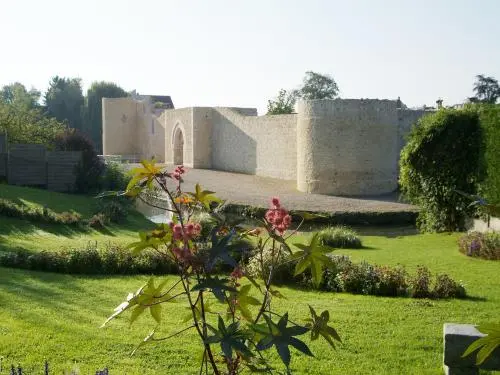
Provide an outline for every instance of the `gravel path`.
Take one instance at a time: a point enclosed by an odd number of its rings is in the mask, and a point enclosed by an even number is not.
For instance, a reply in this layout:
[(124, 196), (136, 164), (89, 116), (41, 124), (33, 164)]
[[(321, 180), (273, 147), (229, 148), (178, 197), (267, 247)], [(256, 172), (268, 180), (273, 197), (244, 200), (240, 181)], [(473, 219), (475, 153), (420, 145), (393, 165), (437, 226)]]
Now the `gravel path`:
[(356, 198), (303, 193), (296, 191), (296, 182), (243, 174), (201, 169), (187, 169), (184, 179), (183, 191), (194, 191), (195, 183), (200, 183), (203, 189), (215, 191), (217, 196), (228, 201), (228, 203), (247, 205), (258, 207), (267, 207), (272, 196), (278, 196), (286, 208), (292, 210), (304, 210), (316, 212), (401, 212), (416, 211), (416, 207), (398, 201), (398, 194), (390, 194), (381, 196)]

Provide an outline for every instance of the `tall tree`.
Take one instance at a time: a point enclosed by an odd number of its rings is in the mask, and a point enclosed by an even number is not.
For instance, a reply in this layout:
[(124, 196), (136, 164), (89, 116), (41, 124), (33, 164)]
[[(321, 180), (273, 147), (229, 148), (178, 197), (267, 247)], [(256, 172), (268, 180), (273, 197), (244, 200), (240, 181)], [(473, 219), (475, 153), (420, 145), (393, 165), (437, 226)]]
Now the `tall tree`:
[(294, 112), (294, 108), (296, 100), (296, 98), (293, 92), (291, 93), (283, 89), (281, 89), (278, 95), (275, 100), (269, 100), (267, 105), (268, 110), (267, 114), (270, 115), (286, 114), (290, 114)]
[(82, 113), (84, 102), (81, 83), (81, 79), (77, 78), (67, 78), (56, 76), (49, 82), (49, 87), (44, 97), (45, 103), (49, 115), (54, 117), (59, 121), (66, 121), (71, 128), (82, 129)]
[(477, 75), (473, 90), (475, 93), (478, 100), (482, 102), (495, 104), (500, 95), (500, 87), (498, 82), (495, 78), (491, 77), (487, 77), (483, 75)]
[(3, 86), (0, 92), (0, 102), (11, 105), (19, 109), (29, 109), (34, 108), (39, 106), (38, 102), (40, 98), (41, 94), (37, 89), (32, 88), (28, 91), (24, 85), (18, 82), (16, 82), (11, 84)]
[(296, 96), (303, 99), (332, 99), (338, 96), (339, 90), (337, 84), (333, 78), (328, 75), (324, 75), (311, 71), (307, 71), (303, 80), (303, 84), (301, 88), (295, 91)]
[(11, 104), (0, 103), (0, 133), (6, 133), (10, 143), (25, 143), (42, 144), (46, 146), (50, 149), (54, 147), (55, 136), (67, 127), (53, 118), (44, 116), (43, 112), (41, 108), (37, 108), (17, 107)]
[(84, 130), (91, 138), (97, 151), (102, 154), (102, 98), (116, 98), (128, 96), (128, 93), (120, 87), (114, 83), (101, 81), (102, 82), (93, 82), (87, 92), (84, 115)]

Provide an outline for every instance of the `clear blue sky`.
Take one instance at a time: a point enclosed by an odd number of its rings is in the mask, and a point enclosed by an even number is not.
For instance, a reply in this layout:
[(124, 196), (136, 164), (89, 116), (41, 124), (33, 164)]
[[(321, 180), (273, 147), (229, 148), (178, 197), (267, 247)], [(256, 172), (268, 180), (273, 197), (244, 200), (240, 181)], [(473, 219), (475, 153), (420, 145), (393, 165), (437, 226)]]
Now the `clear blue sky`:
[(448, 104), (458, 103), (471, 95), (475, 74), (487, 74), (500, 79), (500, 0), (398, 0), (301, 0), (227, 0), (156, 0), (138, 1), (116, 0), (0, 0), (0, 28), (2, 39), (0, 66), (0, 85), (18, 81), (45, 91), (50, 77), (56, 75), (82, 78), (85, 90), (93, 80), (114, 81), (127, 90), (135, 89), (142, 94), (172, 95), (175, 107), (195, 106), (238, 106), (257, 107), (262, 114), (269, 99), (276, 95), (280, 88), (297, 88), (306, 70), (331, 74), (339, 84), (341, 98), (401, 98), (408, 106), (433, 105), (439, 96)]

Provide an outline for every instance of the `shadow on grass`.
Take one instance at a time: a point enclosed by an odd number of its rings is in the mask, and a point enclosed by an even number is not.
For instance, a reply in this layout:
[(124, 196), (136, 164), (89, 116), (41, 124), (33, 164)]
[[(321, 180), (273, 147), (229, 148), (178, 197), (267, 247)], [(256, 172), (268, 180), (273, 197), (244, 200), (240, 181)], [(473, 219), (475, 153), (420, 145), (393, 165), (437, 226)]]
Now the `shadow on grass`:
[[(105, 316), (111, 314), (110, 306), (119, 303), (121, 298), (125, 296), (127, 291), (123, 285), (113, 285), (105, 280), (110, 276), (77, 276), (42, 272), (3, 268), (0, 273), (0, 294), (11, 294), (14, 298), (2, 298), (2, 310), (23, 314), (22, 318), (42, 325), (44, 321), (54, 324), (59, 324), (44, 313), (44, 309), (51, 310), (58, 315), (69, 315), (75, 320), (79, 319), (88, 320), (88, 312), (83, 311), (88, 308), (88, 301), (95, 301), (92, 306), (92, 310), (95, 314)], [(108, 293), (112, 290), (112, 294), (117, 299), (109, 302), (104, 294), (94, 288), (86, 287), (85, 282), (102, 280)], [(34, 304), (43, 307), (43, 309), (27, 307), (24, 303)]]

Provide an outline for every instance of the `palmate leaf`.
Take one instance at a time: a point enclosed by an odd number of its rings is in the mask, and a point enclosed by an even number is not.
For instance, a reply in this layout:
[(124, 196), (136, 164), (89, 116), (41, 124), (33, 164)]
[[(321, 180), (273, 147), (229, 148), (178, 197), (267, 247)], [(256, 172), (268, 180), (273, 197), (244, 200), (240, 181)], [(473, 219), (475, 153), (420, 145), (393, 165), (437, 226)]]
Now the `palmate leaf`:
[(482, 325), (477, 328), (480, 332), (486, 334), (487, 336), (482, 337), (473, 342), (467, 349), (461, 357), (465, 357), (469, 355), (478, 350), (476, 360), (476, 364), (480, 365), (485, 362), (494, 350), (498, 347), (500, 347), (500, 324), (490, 324), (488, 325)]
[(146, 284), (145, 284), (134, 293), (129, 293), (127, 300), (118, 306), (110, 317), (102, 324), (101, 328), (107, 325), (112, 320), (127, 310), (132, 308), (132, 312), (130, 318), (130, 325), (145, 311), (149, 309), (151, 315), (157, 323), (161, 322), (162, 307), (161, 303), (167, 301), (171, 301), (172, 297), (167, 293), (162, 293), (162, 291), (168, 281), (167, 279), (161, 283), (156, 287), (154, 283), (154, 278), (150, 278)]
[[(281, 317), (276, 325), (269, 316), (264, 315), (268, 328), (268, 331), (262, 339), (256, 345), (257, 350), (266, 350), (274, 346), (276, 349), (281, 359), (288, 369), (290, 363), (291, 357), (289, 346), (291, 346), (303, 353), (309, 356), (313, 356), (313, 354), (305, 343), (295, 337), (307, 333), (310, 328), (295, 325), (287, 328), (288, 320), (288, 313), (287, 313)], [(251, 327), (256, 333), (263, 334), (265, 331), (261, 325), (252, 325)]]
[(328, 326), (329, 318), (329, 312), (326, 310), (324, 311), (318, 316), (313, 308), (309, 304), (309, 308), (311, 313), (310, 323), (306, 326), (311, 330), (311, 341), (315, 340), (321, 335), (335, 350), (334, 340), (341, 342), (341, 340), (336, 330), (332, 327)]
[(220, 228), (213, 228), (211, 235), (211, 247), (209, 251), (208, 268), (211, 269), (215, 264), (218, 259), (229, 265), (234, 267), (237, 263), (231, 255), (231, 251), (235, 250), (235, 247), (230, 244), (236, 233), (233, 229), (225, 236), (221, 238), (217, 237), (217, 233)]
[(151, 188), (153, 187), (153, 181), (155, 177), (161, 175), (161, 168), (157, 167), (154, 160), (142, 160), (141, 163), (143, 167), (133, 168), (127, 173), (132, 176), (132, 177), (128, 184), (126, 189), (127, 195), (131, 196), (135, 196), (139, 194), (144, 186)]
[(252, 321), (252, 314), (249, 308), (251, 306), (257, 306), (261, 304), (256, 298), (249, 295), (251, 289), (251, 285), (248, 284), (241, 287), (239, 293), (235, 294), (238, 301), (236, 305), (236, 309), (241, 313), (242, 317), (248, 321)]
[(235, 322), (226, 327), (224, 321), (219, 314), (218, 321), (218, 330), (207, 323), (207, 326), (213, 334), (206, 339), (206, 344), (212, 344), (219, 343), (223, 353), (226, 358), (232, 358), (233, 350), (248, 358), (253, 356), (253, 354), (245, 344), (247, 337), (244, 331), (240, 329), (240, 322)]
[(132, 250), (133, 255), (137, 255), (143, 250), (148, 248), (152, 248), (157, 249), (161, 246), (171, 241), (172, 237), (172, 230), (169, 225), (165, 224), (159, 224), (156, 228), (151, 231), (147, 232), (139, 232), (139, 241), (130, 244), (126, 246), (126, 249)]
[(332, 251), (331, 249), (323, 245), (320, 239), (319, 233), (315, 233), (308, 246), (300, 243), (294, 245), (300, 249), (292, 255), (292, 259), (298, 260), (295, 269), (294, 275), (296, 276), (302, 273), (309, 268), (311, 269), (313, 283), (317, 288), (320, 284), (323, 276), (323, 271), (325, 267), (333, 267), (334, 265), (330, 258), (326, 254)]
[(192, 196), (196, 201), (202, 204), (205, 208), (210, 209), (210, 204), (214, 202), (218, 203), (222, 203), (220, 199), (214, 195), (216, 193), (211, 191), (206, 190), (202, 190), (201, 186), (198, 184), (196, 184), (195, 189), (195, 193), (186, 193)]
[(213, 277), (207, 276), (207, 278), (199, 283), (192, 287), (191, 291), (211, 290), (212, 292), (219, 302), (224, 302), (226, 297), (225, 292), (236, 292), (235, 288), (228, 285), (228, 279), (224, 278), (219, 280), (218, 276)]

